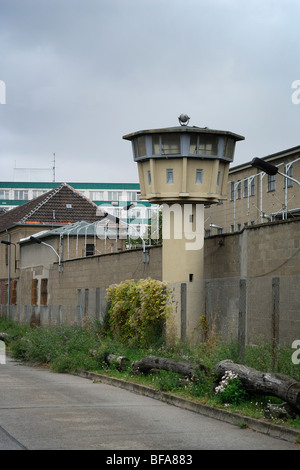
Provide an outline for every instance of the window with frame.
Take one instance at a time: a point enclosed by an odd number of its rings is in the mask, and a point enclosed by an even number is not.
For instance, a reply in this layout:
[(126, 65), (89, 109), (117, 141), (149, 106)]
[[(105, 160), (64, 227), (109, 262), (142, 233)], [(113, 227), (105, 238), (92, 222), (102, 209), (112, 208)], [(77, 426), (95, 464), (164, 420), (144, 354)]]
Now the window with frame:
[(210, 155), (216, 155), (217, 153), (217, 138), (215, 137), (210, 137), (212, 136), (207, 137), (201, 136), (200, 140), (199, 141), (199, 148), (198, 152), (199, 154)]
[(241, 199), (241, 191), (242, 187), (241, 185), (241, 181), (238, 181), (237, 188), (237, 199)]
[(104, 191), (90, 191), (90, 199), (94, 201), (100, 201), (104, 199)]
[(191, 154), (206, 155), (217, 155), (218, 153), (218, 138), (217, 136), (209, 135), (203, 135), (199, 136), (195, 135), (191, 135), (190, 140), (190, 149), (189, 153)]
[(147, 155), (146, 154), (146, 143), (145, 136), (138, 136), (134, 141), (134, 149), (135, 157), (139, 157)]
[(31, 297), (31, 305), (37, 305), (38, 301), (38, 279), (32, 279)]
[(235, 196), (235, 184), (233, 180), (231, 183), (231, 200), (234, 200)]
[(85, 247), (86, 254), (85, 255), (86, 257), (91, 256), (93, 256), (95, 253), (95, 248), (94, 244), (86, 244)]
[(138, 200), (137, 195), (138, 193), (133, 191), (129, 191), (126, 193), (127, 201), (136, 201)]
[(9, 198), (9, 190), (0, 190), (0, 200), (10, 199)]
[(249, 180), (247, 179), (245, 180), (244, 181), (244, 197), (248, 197), (249, 193), (249, 189), (248, 191), (249, 185)]
[(40, 304), (43, 305), (47, 305), (48, 297), (48, 279), (44, 278), (42, 279), (41, 280), (41, 289)]
[(167, 134), (161, 136), (161, 153), (167, 155), (174, 155), (179, 154), (181, 153), (180, 144), (180, 135), (178, 134)]
[(203, 170), (201, 169), (197, 169), (196, 172), (196, 184), (202, 184), (203, 180)]
[(180, 139), (180, 135), (176, 133), (171, 133), (169, 134), (157, 135), (153, 135), (152, 140), (152, 155), (177, 155), (181, 153)]
[(232, 158), (234, 153), (235, 145), (235, 140), (231, 138), (228, 138), (225, 145), (224, 152), (224, 156), (227, 158)]
[(111, 201), (121, 201), (122, 197), (122, 192), (120, 191), (108, 191), (108, 200)]
[(14, 200), (28, 200), (28, 190), (14, 190)]
[[(285, 174), (288, 176), (292, 178), (293, 176), (293, 165), (288, 166), (290, 167), (286, 166), (285, 169)], [(284, 180), (284, 188), (294, 187), (293, 186), (293, 181), (290, 179), (285, 177)]]
[(276, 189), (276, 175), (268, 175), (268, 192), (273, 191), (277, 190)]
[(254, 176), (251, 180), (250, 187), (250, 195), (253, 196), (255, 195), (255, 179)]
[(147, 173), (148, 177), (148, 184), (150, 187), (152, 183), (151, 180), (151, 172), (149, 169)]
[(173, 184), (174, 182), (173, 169), (167, 169), (166, 172), (167, 184)]

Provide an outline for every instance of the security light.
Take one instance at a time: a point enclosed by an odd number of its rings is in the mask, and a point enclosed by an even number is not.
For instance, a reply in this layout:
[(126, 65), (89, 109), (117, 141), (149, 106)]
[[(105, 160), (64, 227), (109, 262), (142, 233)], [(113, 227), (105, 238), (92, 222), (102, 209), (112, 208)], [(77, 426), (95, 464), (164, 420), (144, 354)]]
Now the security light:
[(179, 122), (181, 126), (188, 125), (190, 117), (186, 114), (181, 114), (178, 118)]
[(39, 244), (43, 243), (42, 242), (40, 239), (32, 236), (30, 236), (30, 240), (35, 242)]
[(275, 166), (259, 158), (253, 158), (252, 162), (251, 163), (252, 166), (263, 171), (269, 175), (276, 175), (278, 172), (278, 168)]
[(251, 165), (263, 171), (264, 172), (269, 175), (276, 175), (277, 173), (286, 178), (294, 182), (300, 186), (300, 182), (294, 178), (290, 177), (290, 176), (279, 171), (278, 167), (275, 166), (261, 159), (257, 158), (253, 158), (252, 162), (251, 160)]

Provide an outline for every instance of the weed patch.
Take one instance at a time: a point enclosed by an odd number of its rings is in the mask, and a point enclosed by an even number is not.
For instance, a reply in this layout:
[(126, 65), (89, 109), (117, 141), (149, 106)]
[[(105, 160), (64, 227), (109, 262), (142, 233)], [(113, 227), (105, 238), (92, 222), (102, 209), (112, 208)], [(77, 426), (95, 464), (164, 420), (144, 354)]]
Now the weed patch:
[[(97, 322), (88, 323), (84, 327), (76, 326), (28, 327), (0, 319), (0, 331), (8, 333), (10, 339), (7, 344), (7, 351), (14, 358), (32, 363), (45, 364), (54, 371), (65, 373), (83, 370), (105, 374), (153, 387), (154, 389), (172, 393), (210, 406), (225, 407), (241, 414), (261, 419), (264, 417), (264, 411), (268, 403), (281, 403), (276, 397), (246, 396), (237, 378), (229, 380), (225, 388), (216, 393), (216, 387), (220, 386), (219, 382), (215, 382), (214, 375), (201, 371), (192, 379), (188, 379), (174, 372), (163, 370), (154, 370), (149, 373), (133, 375), (131, 369), (131, 364), (148, 355), (154, 355), (159, 357), (204, 364), (209, 371), (213, 371), (215, 365), (226, 358), (238, 363), (237, 342), (227, 344), (217, 340), (192, 346), (177, 340), (170, 343), (162, 340), (147, 345), (143, 342), (125, 342), (110, 336), (100, 328)], [(264, 342), (254, 346), (246, 346), (244, 364), (257, 369), (288, 374), (296, 380), (300, 380), (299, 368), (291, 363), (291, 351), (280, 347), (276, 351), (276, 361), (274, 361), (274, 349)], [(124, 356), (129, 359), (128, 366), (125, 370), (119, 371), (114, 363), (110, 367), (105, 360), (108, 353), (118, 356)], [(300, 415), (294, 418), (284, 420), (284, 425), (300, 429)], [(276, 369), (271, 368), (276, 364)]]

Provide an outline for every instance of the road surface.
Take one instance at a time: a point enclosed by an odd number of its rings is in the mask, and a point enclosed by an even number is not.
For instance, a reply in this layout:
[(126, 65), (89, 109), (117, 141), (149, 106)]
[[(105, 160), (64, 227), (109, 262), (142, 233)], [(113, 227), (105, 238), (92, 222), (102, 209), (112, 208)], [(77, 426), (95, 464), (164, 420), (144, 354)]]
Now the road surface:
[(157, 451), (220, 450), (300, 450), (298, 445), (223, 422), (112, 386), (101, 383), (94, 383), (90, 380), (72, 375), (55, 373), (43, 368), (28, 366), (8, 359), (6, 364), (0, 364), (0, 450), (93, 450), (120, 451), (139, 450)]

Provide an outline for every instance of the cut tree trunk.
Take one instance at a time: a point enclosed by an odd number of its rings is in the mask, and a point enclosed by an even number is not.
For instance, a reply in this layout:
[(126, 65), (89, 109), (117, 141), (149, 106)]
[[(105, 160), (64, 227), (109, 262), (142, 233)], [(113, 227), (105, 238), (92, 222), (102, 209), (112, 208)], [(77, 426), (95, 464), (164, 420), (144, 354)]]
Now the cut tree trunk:
[(300, 411), (300, 382), (286, 375), (277, 373), (262, 372), (243, 365), (234, 363), (229, 360), (223, 360), (214, 368), (219, 379), (224, 375), (226, 371), (231, 371), (237, 373), (246, 391), (251, 394), (259, 394), (269, 396), (274, 396), (279, 398), (286, 402), (297, 411)]
[(133, 362), (132, 367), (132, 371), (135, 373), (141, 372), (142, 373), (146, 373), (152, 370), (165, 370), (175, 372), (182, 375), (187, 378), (192, 379), (201, 371), (207, 372), (205, 366), (197, 364), (196, 365), (188, 362), (182, 361), (178, 361), (170, 359), (157, 357), (153, 356), (146, 356), (140, 360)]
[(127, 357), (123, 356), (117, 356), (113, 354), (108, 354), (105, 358), (105, 362), (109, 365), (115, 365), (117, 369), (122, 370), (124, 370), (129, 367), (130, 360)]

